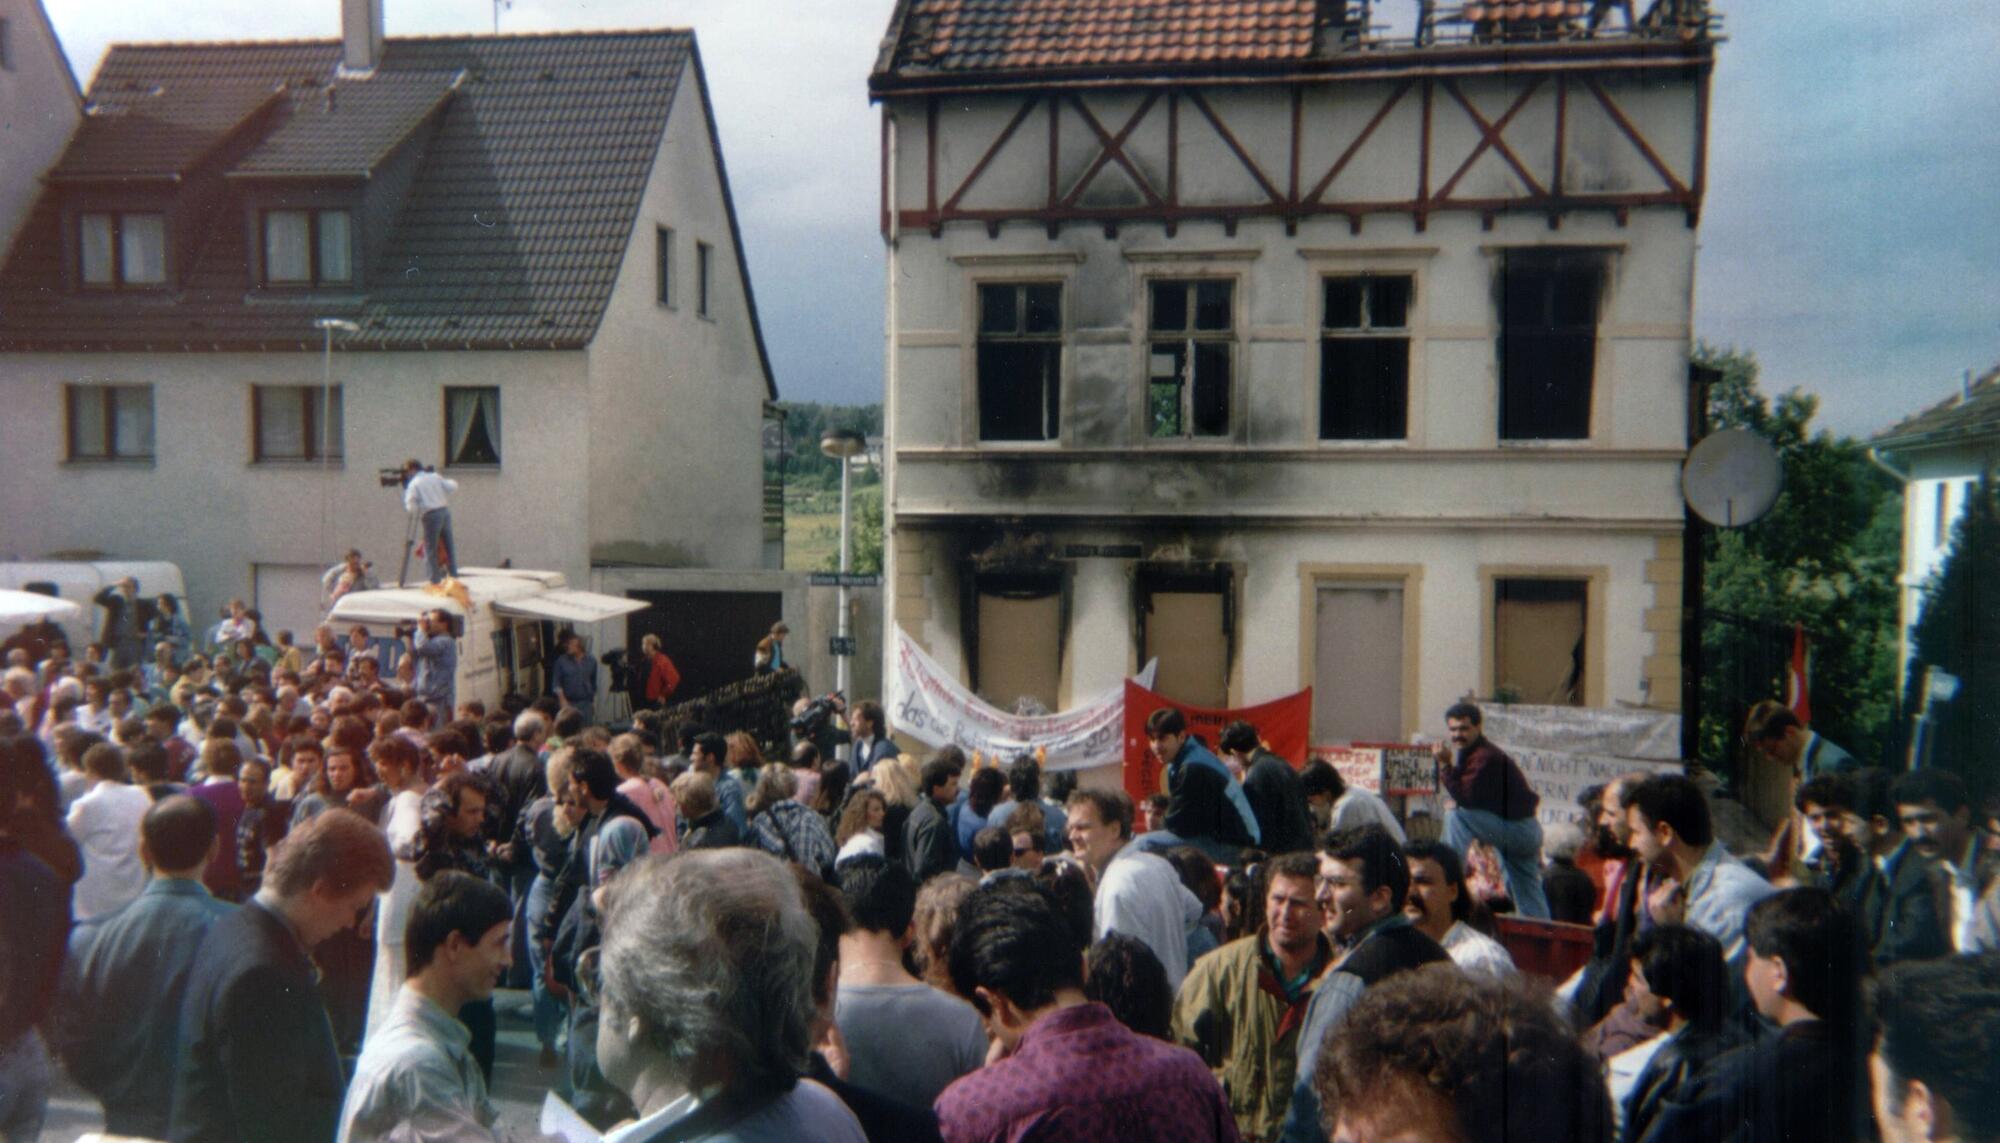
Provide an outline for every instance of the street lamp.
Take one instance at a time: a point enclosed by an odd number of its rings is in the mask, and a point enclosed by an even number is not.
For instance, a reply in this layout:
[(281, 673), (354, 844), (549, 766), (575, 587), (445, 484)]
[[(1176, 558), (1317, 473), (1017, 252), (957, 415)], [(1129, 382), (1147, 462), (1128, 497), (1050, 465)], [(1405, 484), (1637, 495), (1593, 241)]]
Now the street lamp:
[[(844, 651), (849, 635), (850, 612), (849, 589), (845, 578), (850, 571), (850, 524), (851, 516), (850, 479), (851, 459), (865, 452), (867, 445), (864, 435), (850, 429), (830, 429), (821, 436), (820, 447), (823, 454), (838, 461), (841, 468), (840, 582), (838, 588), (838, 635)], [(845, 697), (849, 684), (848, 655), (836, 655), (836, 689)]]
[(361, 327), (351, 320), (328, 317), (321, 317), (314, 320), (314, 326), (323, 333), (324, 343), (322, 407), (320, 417), (320, 453), (324, 470), (330, 459), (330, 439), (331, 351), (332, 335), (337, 331), (348, 334), (358, 333)]

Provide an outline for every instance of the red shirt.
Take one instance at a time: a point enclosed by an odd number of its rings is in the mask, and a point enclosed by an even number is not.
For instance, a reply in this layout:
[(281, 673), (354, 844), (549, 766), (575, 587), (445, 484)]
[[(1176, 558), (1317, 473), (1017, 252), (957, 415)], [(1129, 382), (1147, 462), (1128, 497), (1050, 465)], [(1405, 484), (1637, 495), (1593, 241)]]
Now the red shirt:
[(1194, 1052), (1130, 1031), (1099, 1002), (1049, 1012), (1029, 1026), (1011, 1056), (956, 1080), (936, 1101), (940, 1130), (947, 1143), (1119, 1143), (1238, 1143), (1239, 1136), (1226, 1100), (1211, 1072)]
[(651, 666), (645, 687), (645, 698), (650, 703), (658, 703), (669, 697), (677, 690), (681, 680), (679, 673), (670, 659), (662, 652), (654, 652), (650, 657)]

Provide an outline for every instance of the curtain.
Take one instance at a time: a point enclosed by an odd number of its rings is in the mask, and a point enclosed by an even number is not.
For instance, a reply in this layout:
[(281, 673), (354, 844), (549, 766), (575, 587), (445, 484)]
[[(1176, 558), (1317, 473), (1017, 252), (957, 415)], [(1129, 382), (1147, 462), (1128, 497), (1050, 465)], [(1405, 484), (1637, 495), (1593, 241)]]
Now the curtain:
[(80, 266), (83, 283), (97, 285), (109, 285), (115, 282), (113, 259), (114, 232), (112, 215), (104, 214), (84, 214), (80, 220)]
[(127, 214), (120, 217), (120, 249), (123, 281), (129, 284), (159, 284), (165, 282), (165, 229), (163, 216), (156, 214)]
[(450, 427), (450, 449), (447, 464), (498, 464), (500, 432), (497, 388), (456, 388), (447, 390), (447, 420)]
[(309, 227), (306, 214), (296, 211), (273, 211), (265, 213), (264, 281), (276, 283), (304, 283), (310, 281)]

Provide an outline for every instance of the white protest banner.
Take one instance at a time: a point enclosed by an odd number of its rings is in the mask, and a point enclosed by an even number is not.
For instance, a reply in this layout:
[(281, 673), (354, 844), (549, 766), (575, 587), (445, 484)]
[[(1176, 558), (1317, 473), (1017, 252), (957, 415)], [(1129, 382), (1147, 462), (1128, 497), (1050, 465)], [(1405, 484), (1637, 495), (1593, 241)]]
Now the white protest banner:
[[(1040, 716), (1017, 715), (997, 709), (969, 691), (939, 665), (898, 627), (889, 690), (891, 727), (933, 747), (955, 744), (966, 752), (1004, 761), (1022, 753), (1041, 753), (1044, 769), (1054, 771), (1122, 764), (1123, 680), (1071, 710)], [(1134, 680), (1150, 688), (1157, 663), (1150, 663)]]
[(1496, 741), (1516, 762), (1539, 798), (1538, 818), (1544, 826), (1568, 821), (1588, 825), (1576, 799), (1588, 787), (1607, 783), (1613, 779), (1629, 773), (1680, 773), (1683, 765), (1677, 761), (1666, 762), (1546, 750), (1515, 748)]
[(1484, 736), (1510, 750), (1530, 749), (1662, 761), (1680, 759), (1681, 718), (1678, 714), (1640, 709), (1511, 704), (1487, 704), (1482, 706)]

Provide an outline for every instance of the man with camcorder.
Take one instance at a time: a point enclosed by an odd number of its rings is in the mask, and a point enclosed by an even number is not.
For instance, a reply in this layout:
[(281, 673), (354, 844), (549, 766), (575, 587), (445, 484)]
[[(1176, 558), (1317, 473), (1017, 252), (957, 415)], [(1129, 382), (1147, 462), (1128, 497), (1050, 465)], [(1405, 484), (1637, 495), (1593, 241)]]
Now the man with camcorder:
[(412, 458), (405, 461), (401, 473), (406, 511), (420, 514), (429, 582), (440, 583), (446, 574), (457, 577), (456, 553), (449, 506), (449, 495), (457, 491), (458, 484)]

